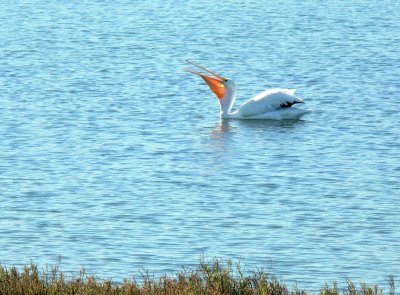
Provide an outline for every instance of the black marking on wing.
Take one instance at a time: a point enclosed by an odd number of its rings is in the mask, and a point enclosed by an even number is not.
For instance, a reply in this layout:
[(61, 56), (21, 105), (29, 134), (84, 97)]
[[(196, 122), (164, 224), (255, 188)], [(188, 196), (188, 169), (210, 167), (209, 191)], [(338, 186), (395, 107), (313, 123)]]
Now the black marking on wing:
[(282, 108), (286, 108), (290, 107), (295, 104), (297, 103), (301, 103), (300, 102), (294, 101), (293, 102), (289, 102), (281, 104), (280, 107)]

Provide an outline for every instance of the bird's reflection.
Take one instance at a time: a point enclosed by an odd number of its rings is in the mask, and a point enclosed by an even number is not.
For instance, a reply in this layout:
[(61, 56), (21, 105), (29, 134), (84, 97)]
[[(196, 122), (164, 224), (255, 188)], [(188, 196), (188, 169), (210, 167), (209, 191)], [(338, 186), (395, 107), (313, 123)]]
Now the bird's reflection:
[(214, 150), (222, 151), (226, 151), (237, 129), (237, 127), (232, 123), (235, 123), (229, 120), (224, 120), (222, 119), (212, 128), (210, 136), (210, 141), (211, 145)]
[(217, 150), (222, 151), (226, 151), (231, 143), (235, 142), (234, 138), (240, 133), (248, 134), (250, 136), (255, 132), (266, 131), (271, 132), (293, 132), (294, 129), (299, 127), (303, 125), (306, 121), (298, 120), (284, 120), (280, 121), (270, 120), (239, 120), (221, 119), (211, 131), (210, 138), (212, 147)]
[(217, 133), (221, 133), (234, 132), (236, 128), (237, 127), (232, 127), (232, 120), (222, 119), (218, 122), (218, 125), (214, 128), (213, 132)]
[(303, 122), (305, 121), (300, 120), (283, 120), (277, 121), (279, 120), (242, 120), (241, 119), (240, 124), (245, 127), (255, 129), (291, 129), (297, 126)]
[(292, 133), (300, 126), (304, 124), (304, 122), (298, 121), (283, 121), (261, 120), (235, 120), (223, 119), (211, 126), (211, 128), (207, 141), (208, 145), (208, 149), (210, 153), (205, 162), (207, 174), (214, 174), (223, 175), (228, 168), (235, 163), (235, 159), (240, 156), (243, 146), (247, 146), (248, 149), (247, 141), (252, 141), (254, 137), (262, 141), (267, 141), (277, 133)]
[(239, 129), (243, 130), (244, 129), (277, 129), (279, 128), (290, 129), (300, 125), (304, 124), (305, 121), (301, 120), (283, 120), (279, 121), (275, 120), (239, 120), (221, 119), (217, 126), (212, 131), (213, 134), (217, 133), (235, 133)]

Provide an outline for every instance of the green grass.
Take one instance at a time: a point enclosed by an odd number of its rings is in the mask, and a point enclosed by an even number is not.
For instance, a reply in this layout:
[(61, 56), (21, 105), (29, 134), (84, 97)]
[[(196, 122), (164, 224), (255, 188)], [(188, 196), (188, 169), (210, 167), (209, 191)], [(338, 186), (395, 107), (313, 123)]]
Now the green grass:
[[(156, 279), (146, 273), (139, 283), (133, 280), (125, 280), (121, 283), (98, 279), (93, 275), (87, 274), (83, 268), (76, 277), (67, 278), (65, 273), (59, 270), (59, 263), (54, 267), (39, 269), (37, 265), (32, 263), (19, 270), (15, 267), (9, 268), (0, 265), (0, 295), (15, 294), (140, 294), (161, 294), (165, 295), (178, 294), (264, 294), (272, 295), (277, 294), (296, 294), (300, 295), (309, 293), (296, 287), (288, 288), (284, 283), (262, 271), (254, 271), (249, 275), (245, 275), (239, 263), (234, 264), (230, 261), (223, 263), (217, 260), (206, 262), (201, 260), (197, 268), (190, 270), (185, 269), (173, 276), (165, 275)], [(324, 295), (336, 295), (341, 294), (356, 295), (361, 294), (366, 295), (383, 294), (383, 290), (377, 286), (361, 283), (357, 285), (351, 281), (347, 281), (347, 286), (339, 288), (335, 281), (331, 286), (325, 285), (320, 289), (319, 294)], [(395, 295), (395, 286), (392, 276), (389, 283), (389, 295)]]

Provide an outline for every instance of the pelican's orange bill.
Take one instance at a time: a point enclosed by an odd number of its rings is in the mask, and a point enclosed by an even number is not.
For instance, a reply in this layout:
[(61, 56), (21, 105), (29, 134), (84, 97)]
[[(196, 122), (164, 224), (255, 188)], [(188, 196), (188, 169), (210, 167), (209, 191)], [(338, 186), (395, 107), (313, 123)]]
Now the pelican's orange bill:
[(225, 78), (214, 73), (207, 69), (192, 62), (187, 60), (187, 62), (209, 73), (214, 76), (208, 76), (197, 71), (189, 69), (186, 70), (189, 72), (198, 75), (204, 79), (204, 80), (210, 88), (216, 95), (219, 99), (222, 99), (225, 95), (226, 89), (224, 85), (224, 82)]

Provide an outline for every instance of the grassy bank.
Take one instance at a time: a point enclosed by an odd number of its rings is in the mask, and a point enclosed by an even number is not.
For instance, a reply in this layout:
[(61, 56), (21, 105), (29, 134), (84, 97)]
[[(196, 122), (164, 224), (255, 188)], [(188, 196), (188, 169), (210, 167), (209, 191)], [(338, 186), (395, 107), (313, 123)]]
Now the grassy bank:
[[(296, 287), (288, 287), (282, 282), (262, 271), (256, 271), (249, 275), (244, 275), (241, 266), (232, 262), (222, 263), (215, 260), (211, 262), (201, 261), (196, 269), (190, 270), (184, 270), (180, 273), (173, 276), (166, 276), (156, 279), (146, 274), (140, 279), (141, 283), (126, 280), (122, 283), (116, 283), (109, 280), (101, 280), (92, 275), (88, 275), (83, 268), (76, 277), (66, 279), (66, 274), (59, 270), (59, 265), (48, 268), (40, 269), (32, 263), (22, 269), (4, 267), (0, 265), (0, 295), (13, 294), (162, 294), (166, 295), (173, 294), (270, 294), (310, 294), (305, 290), (300, 290)], [(319, 294), (329, 295), (344, 294), (354, 295), (359, 294), (384, 294), (382, 289), (375, 285), (370, 285), (362, 283), (358, 284), (348, 281), (346, 286), (339, 287), (335, 282), (330, 286), (326, 285), (321, 287)], [(390, 279), (387, 294), (395, 295), (394, 280)]]

